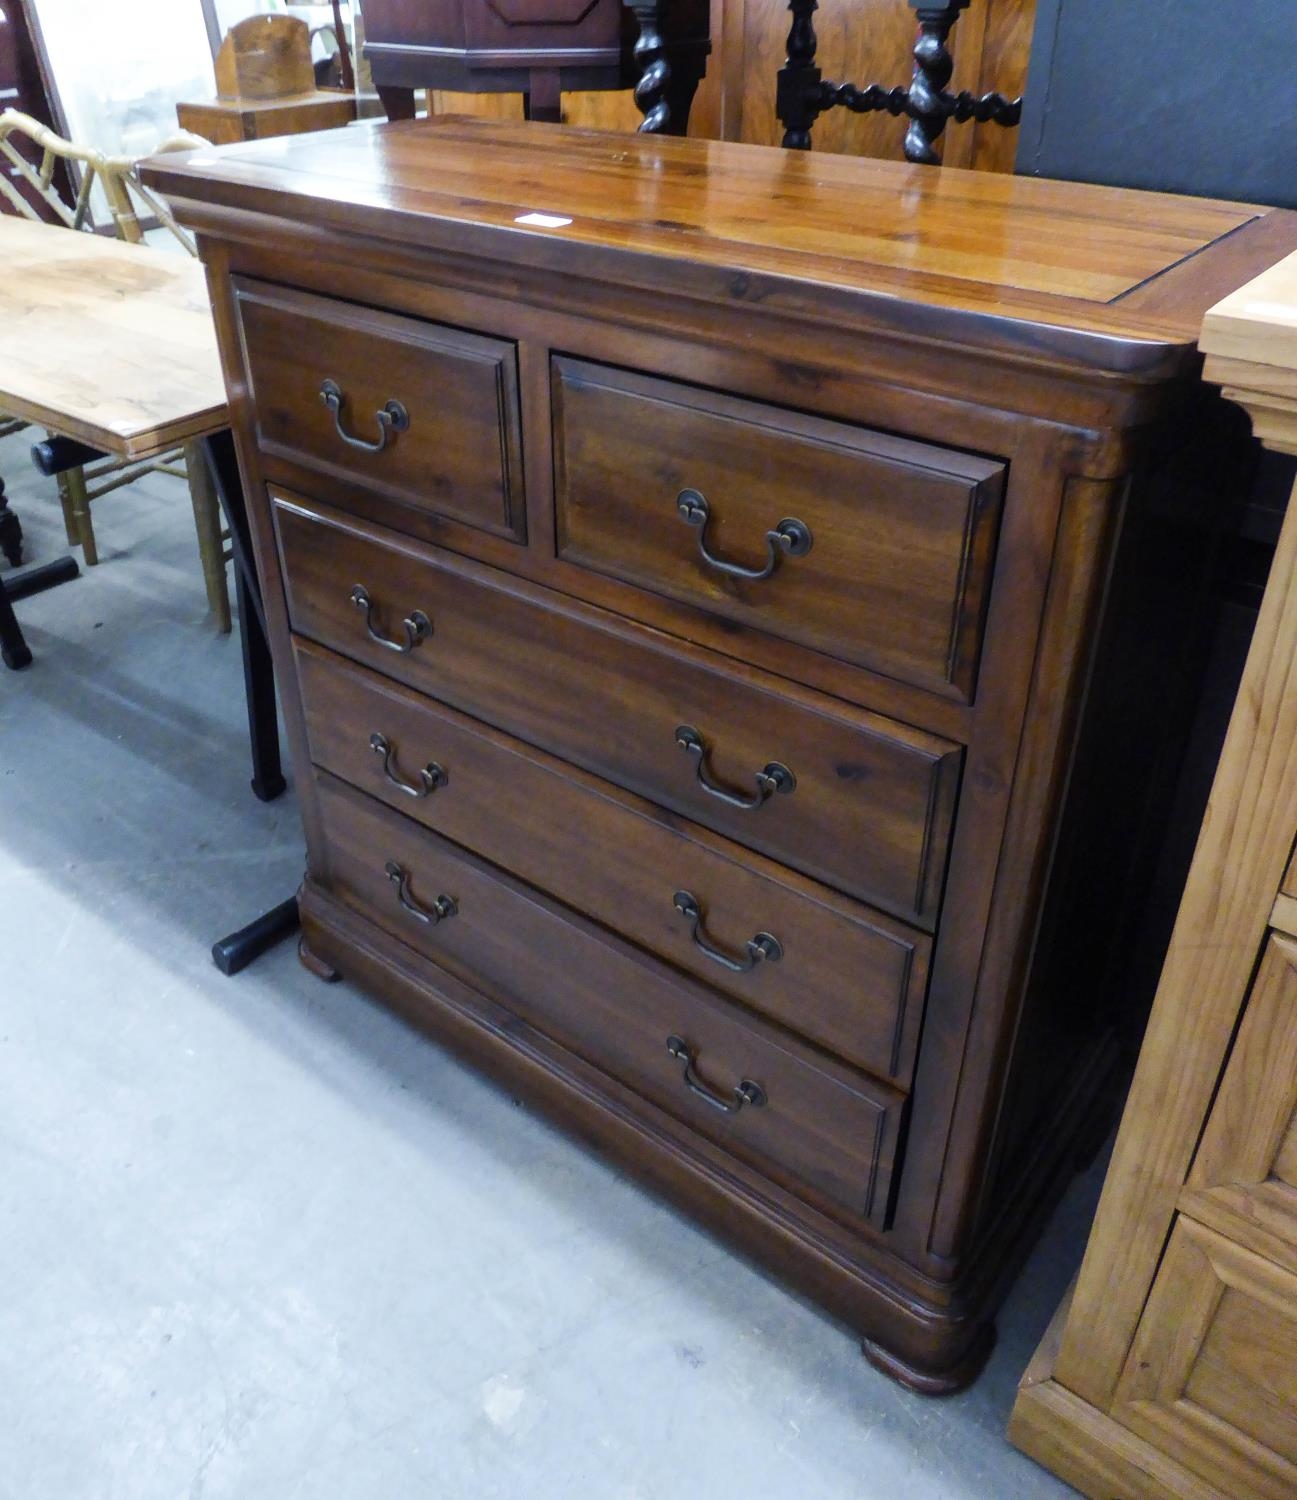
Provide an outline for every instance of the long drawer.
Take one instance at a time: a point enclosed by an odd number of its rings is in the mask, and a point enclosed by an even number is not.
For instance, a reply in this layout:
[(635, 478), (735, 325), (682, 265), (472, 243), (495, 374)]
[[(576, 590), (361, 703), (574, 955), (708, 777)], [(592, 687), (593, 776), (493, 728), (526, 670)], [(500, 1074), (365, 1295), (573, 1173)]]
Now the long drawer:
[(257, 441), (264, 454), (356, 484), (405, 508), (405, 514), (451, 518), (519, 541), (525, 529), (516, 351), (512, 343), (329, 298), (240, 278), (234, 284), (244, 359), (255, 400)]
[(295, 647), (314, 762), (764, 1014), (871, 1072), (908, 1084), (926, 986), (930, 941), (922, 934), (878, 915), (589, 775), (434, 702), (416, 696), (305, 642)]
[(558, 552), (563, 558), (922, 687), (972, 694), (1004, 475), (999, 462), (566, 357), (552, 360)]
[(549, 902), (423, 828), (322, 774), (318, 786), (327, 846), (312, 868), (312, 878), (387, 932), (471, 983), (499, 996), (519, 1016), (740, 1158), (853, 1216), (883, 1222), (904, 1101), (901, 1095), (824, 1059), (725, 1002), (559, 911)]
[(939, 901), (961, 758), (959, 747), (935, 736), (834, 702), (448, 554), (421, 548), (342, 517), (276, 497), (275, 513), (294, 630), (880, 908), (931, 929)]

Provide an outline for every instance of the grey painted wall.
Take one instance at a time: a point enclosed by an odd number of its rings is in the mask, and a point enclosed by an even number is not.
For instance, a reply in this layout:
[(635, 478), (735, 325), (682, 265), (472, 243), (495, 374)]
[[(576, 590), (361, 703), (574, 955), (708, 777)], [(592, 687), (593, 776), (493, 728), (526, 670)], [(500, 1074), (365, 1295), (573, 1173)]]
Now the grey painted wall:
[(1039, 0), (1017, 161), (1020, 173), (1143, 187), (1297, 207), (1297, 0)]

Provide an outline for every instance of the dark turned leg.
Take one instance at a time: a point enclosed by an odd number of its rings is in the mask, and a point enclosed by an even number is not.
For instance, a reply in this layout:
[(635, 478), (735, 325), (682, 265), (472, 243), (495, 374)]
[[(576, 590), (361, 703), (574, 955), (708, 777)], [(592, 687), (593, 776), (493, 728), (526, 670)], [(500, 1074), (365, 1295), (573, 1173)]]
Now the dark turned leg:
[(792, 18), (786, 45), (786, 63), (777, 76), (776, 99), (776, 115), (785, 128), (781, 144), (788, 149), (809, 150), (811, 146), (811, 129), (820, 111), (818, 99), (822, 71), (815, 65), (817, 42), (813, 22), (818, 0), (790, 0), (789, 8)]
[(690, 112), (701, 78), (697, 71), (669, 60), (669, 76), (665, 98), (668, 114), (668, 121), (661, 133), (682, 137), (687, 135)]
[(378, 85), (376, 90), (389, 121), (414, 119), (416, 115), (415, 92), (413, 88)]
[(4, 580), (0, 577), (0, 658), (10, 670), (20, 670), (31, 665), (32, 655), (24, 639), (5, 587)]
[(633, 57), (640, 74), (634, 90), (635, 103), (644, 117), (639, 127), (639, 133), (670, 133), (671, 109), (669, 98), (671, 71), (660, 29), (660, 0), (629, 0), (640, 32), (633, 47)]
[(953, 62), (947, 43), (952, 27), (970, 0), (950, 0), (938, 6), (927, 0), (908, 0), (919, 21), (919, 35), (913, 50), (915, 68), (909, 88), (872, 83), (862, 87), (823, 81), (814, 64), (816, 41), (812, 23), (816, 0), (789, 0), (793, 19), (787, 46), (787, 63), (778, 76), (776, 111), (785, 128), (783, 146), (808, 150), (812, 125), (820, 113), (841, 106), (855, 113), (885, 112), (895, 117), (906, 115), (910, 118), (904, 149), (908, 161), (934, 165), (941, 161), (934, 146), (949, 121), (993, 122), (1006, 128), (1018, 125), (1023, 101), (992, 92), (977, 96), (967, 90), (953, 95), (947, 87), (953, 74)]
[(910, 0), (916, 11), (920, 30), (913, 52), (915, 68), (909, 91), (909, 113), (911, 117), (904, 144), (905, 156), (909, 161), (920, 164), (937, 164), (940, 160), (934, 144), (945, 129), (953, 101), (946, 90), (953, 73), (953, 59), (947, 45), (950, 30), (970, 0), (950, 0), (944, 5), (934, 6), (919, 0)]
[(273, 667), (266, 634), (264, 611), (254, 566), (249, 525), (232, 437), (226, 429), (204, 440), (204, 447), (230, 533), (235, 570), (253, 770), (252, 789), (259, 800), (268, 801), (280, 796), (286, 786), (281, 767)]
[(21, 563), (23, 533), (18, 517), (9, 509), (5, 493), (4, 481), (0, 478), (0, 550), (10, 565), (15, 568)]

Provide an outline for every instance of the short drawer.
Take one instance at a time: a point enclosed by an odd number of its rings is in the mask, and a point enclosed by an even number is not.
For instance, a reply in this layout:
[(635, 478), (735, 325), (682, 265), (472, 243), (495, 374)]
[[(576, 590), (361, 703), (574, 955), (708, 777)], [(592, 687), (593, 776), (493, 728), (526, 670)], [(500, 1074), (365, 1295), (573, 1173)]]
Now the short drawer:
[(917, 1041), (929, 960), (930, 939), (582, 772), (446, 707), (418, 697), (301, 641), (296, 652), (313, 760), (322, 767), (780, 1023), (877, 1075), (908, 1083)]
[(448, 554), (415, 547), (338, 517), (277, 499), (275, 509), (293, 626), (297, 631), (471, 715), (893, 914), (931, 928), (939, 904), (961, 757), (960, 747), (918, 730), (843, 705)]
[(1001, 463), (569, 358), (554, 358), (552, 370), (558, 551), (562, 558), (898, 679), (971, 697), (1004, 477)]
[(518, 540), (526, 537), (516, 355), (514, 344), (313, 294), (236, 278), (235, 291), (244, 356), (255, 407), (258, 445), (266, 455), (355, 483), (387, 500)]
[(509, 879), (453, 845), (323, 775), (318, 782), (328, 847), (313, 864), (312, 878), (391, 935), (502, 1001), (513, 1013), (740, 1158), (852, 1215), (881, 1223), (886, 1212), (904, 1097), (819, 1056), (790, 1038), (560, 910), (544, 897)]

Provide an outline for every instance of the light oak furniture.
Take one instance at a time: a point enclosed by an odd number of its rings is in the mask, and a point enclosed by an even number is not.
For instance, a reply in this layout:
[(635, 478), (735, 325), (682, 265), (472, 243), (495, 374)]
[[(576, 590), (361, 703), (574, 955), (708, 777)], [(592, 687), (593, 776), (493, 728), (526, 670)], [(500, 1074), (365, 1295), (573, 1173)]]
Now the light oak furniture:
[[(1123, 997), (1112, 979), (1159, 824), (1164, 749), (1193, 652), (1194, 586), (1222, 500), (1209, 455), (1231, 461), (1247, 425), (1199, 382), (1194, 342), (1206, 306), (1297, 246), (1297, 217), (1263, 210), (699, 141), (437, 120), (158, 159), (145, 174), (199, 237), (208, 270), (309, 848), (301, 909), (307, 965), (355, 979), (563, 1121), (842, 1317), (882, 1368), (926, 1391), (970, 1380), (989, 1348), (996, 1305), (1076, 1158), (1105, 1126)], [(1134, 816), (1146, 818), (1146, 848), (1125, 836)]]
[(164, 460), (183, 450), (209, 606), (222, 632), (231, 626), (220, 511), (198, 440), (227, 423), (204, 276), (196, 261), (147, 248), (7, 216), (0, 218), (0, 258), (6, 273), (0, 284), (0, 411), (83, 443), (108, 459), (87, 471), (80, 462), (59, 474), (68, 541), (81, 545), (87, 567), (98, 561), (90, 503)]
[[(221, 569), (220, 590), (225, 595), (218, 502), (228, 522), (239, 609), (253, 767), (253, 790), (265, 801), (283, 792), (273, 678), (250, 549), (247, 520), (228, 428), (229, 416), (203, 267), (189, 257), (9, 217), (0, 217), (0, 252), (7, 274), (0, 281), (0, 409), (47, 429), (57, 439), (133, 462), (183, 446), (199, 524), (213, 527), (204, 556)], [(0, 580), (0, 628), (6, 665), (22, 668), (32, 661)], [(219, 580), (209, 578), (209, 598)]]
[(253, 15), (230, 27), (215, 58), (217, 97), (213, 100), (177, 103), (176, 112), (181, 127), (218, 144), (293, 134), (343, 126), (357, 117), (355, 92), (317, 89), (311, 56), (309, 27), (303, 20), (283, 14)]
[[(1297, 857), (1297, 504), (1290, 503), (1099, 1211), (1079, 1277), (1022, 1383), (1010, 1426), (1012, 1441), (1095, 1500), (1284, 1500), (1297, 1494)], [(1259, 439), (1278, 451), (1297, 455), (1297, 257), (1293, 255), (1209, 310), (1201, 334), (1207, 376), (1248, 411)]]
[[(106, 195), (120, 239), (137, 246), (144, 237), (136, 210), (137, 199), (172, 232), (189, 255), (195, 249), (162, 202), (139, 183), (133, 159), (113, 158), (62, 139), (36, 120), (10, 109), (0, 113), (0, 158), (12, 165), (17, 184), (0, 179), (0, 194), (20, 216), (43, 227), (43, 214), (73, 231), (83, 230), (93, 185), (100, 184)], [(183, 451), (171, 446), (142, 448), (137, 434), (127, 434), (126, 453), (110, 447), (96, 462), (62, 464), (57, 477), (68, 543), (81, 545), (87, 567), (98, 563), (91, 502), (157, 468), (187, 479), (189, 486), (209, 606), (221, 632), (230, 632), (231, 620), (219, 506), (200, 453), (192, 443)], [(10, 306), (23, 320), (15, 324), (24, 346), (31, 334), (23, 310), (33, 279), (47, 274), (58, 289), (56, 299), (70, 292), (68, 280), (84, 276), (81, 297), (111, 298), (122, 293), (121, 277), (103, 276), (103, 259), (90, 251), (83, 259), (75, 242), (59, 247), (42, 234), (19, 241), (10, 234), (0, 245), (11, 253)], [(74, 161), (79, 165), (80, 187), (74, 204), (63, 202), (56, 173), (58, 165)], [(193, 137), (180, 136), (159, 148), (164, 151), (202, 143)], [(8, 412), (0, 432), (10, 433), (27, 424)], [(22, 533), (0, 500), (0, 521), (11, 522), (4, 531)], [(40, 151), (39, 166), (29, 163), (20, 148), (26, 146)], [(127, 335), (125, 325), (104, 331), (115, 341)], [(84, 376), (79, 376), (80, 388), (73, 399), (85, 403)], [(80, 340), (86, 331), (78, 318), (72, 337)], [(10, 349), (19, 359), (30, 360), (23, 348), (14, 349)], [(143, 363), (146, 353), (135, 351), (135, 363)]]

